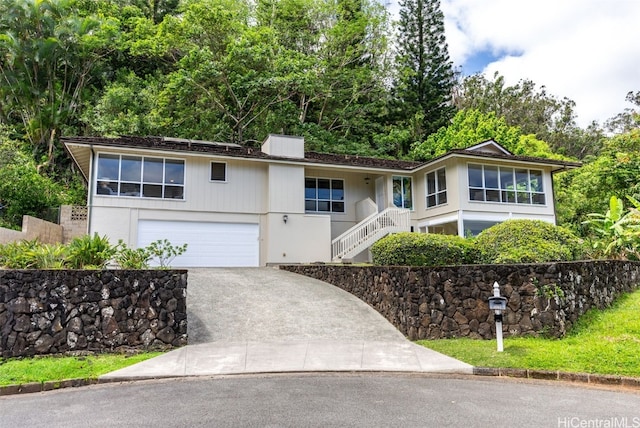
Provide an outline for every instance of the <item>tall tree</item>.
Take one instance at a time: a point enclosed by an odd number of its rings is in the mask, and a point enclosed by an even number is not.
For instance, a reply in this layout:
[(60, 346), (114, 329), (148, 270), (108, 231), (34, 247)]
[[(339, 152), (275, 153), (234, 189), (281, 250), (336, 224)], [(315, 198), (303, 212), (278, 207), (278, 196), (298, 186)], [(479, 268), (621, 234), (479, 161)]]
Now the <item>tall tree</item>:
[(629, 132), (634, 129), (640, 129), (640, 91), (635, 92), (631, 91), (626, 94), (626, 100), (634, 105), (636, 108), (625, 108), (623, 112), (608, 120), (606, 126), (608, 130), (614, 133), (622, 133)]
[(37, 153), (46, 153), (45, 164), (53, 163), (55, 146), (60, 130), (76, 116), (87, 88), (92, 80), (95, 68), (109, 43), (111, 31), (101, 31), (101, 22), (91, 17), (78, 17), (68, 0), (0, 0), (0, 98), (3, 104), (0, 119), (19, 126)]
[(561, 99), (547, 92), (545, 86), (539, 86), (531, 80), (524, 79), (513, 85), (507, 85), (503, 76), (496, 72), (491, 80), (481, 74), (466, 77), (459, 84), (455, 91), (454, 105), (459, 109), (476, 109), (484, 113), (494, 113), (499, 117), (503, 117), (508, 125), (520, 127), (524, 134), (532, 134), (545, 141), (557, 152), (568, 156), (580, 158), (596, 153), (600, 150), (603, 133), (596, 123), (583, 130), (576, 124), (575, 102), (565, 97)]
[[(440, 0), (400, 0), (400, 6), (397, 45), (395, 91), (399, 104), (398, 112), (402, 119), (421, 118), (423, 138), (438, 130), (441, 126), (446, 126), (454, 113), (454, 108), (451, 103), (452, 90), (455, 82), (453, 67), (449, 57), (444, 31), (444, 16), (440, 9)], [(403, 147), (404, 152), (408, 151), (409, 147)]]

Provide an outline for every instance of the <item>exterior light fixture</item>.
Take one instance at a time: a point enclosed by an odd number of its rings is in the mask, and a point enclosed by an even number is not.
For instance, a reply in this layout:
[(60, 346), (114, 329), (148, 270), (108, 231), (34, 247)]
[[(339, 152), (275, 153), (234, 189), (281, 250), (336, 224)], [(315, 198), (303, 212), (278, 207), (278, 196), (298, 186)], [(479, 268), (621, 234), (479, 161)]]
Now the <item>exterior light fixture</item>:
[(367, 186), (370, 182), (370, 178), (369, 177), (365, 177), (364, 180), (364, 181)]
[(286, 224), (288, 220), (288, 215), (286, 214), (284, 214), (282, 218), (284, 223)]

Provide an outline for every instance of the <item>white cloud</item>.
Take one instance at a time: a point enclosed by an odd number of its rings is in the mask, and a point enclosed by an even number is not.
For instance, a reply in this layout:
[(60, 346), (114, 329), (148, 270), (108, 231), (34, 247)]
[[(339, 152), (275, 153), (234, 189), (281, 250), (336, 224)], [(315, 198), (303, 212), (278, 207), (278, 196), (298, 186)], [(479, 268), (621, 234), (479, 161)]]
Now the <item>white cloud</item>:
[(445, 26), (450, 55), (455, 65), (463, 65), (465, 61), (479, 51), (490, 51), (501, 56), (498, 60), (486, 65), (484, 71), (490, 78), (496, 70), (512, 85), (522, 79), (530, 79), (539, 86), (545, 85), (549, 93), (559, 97), (567, 97), (575, 101), (579, 124), (585, 126), (593, 120), (601, 122), (632, 106), (624, 100), (627, 92), (640, 90), (640, 0), (442, 0), (441, 8), (445, 16)]

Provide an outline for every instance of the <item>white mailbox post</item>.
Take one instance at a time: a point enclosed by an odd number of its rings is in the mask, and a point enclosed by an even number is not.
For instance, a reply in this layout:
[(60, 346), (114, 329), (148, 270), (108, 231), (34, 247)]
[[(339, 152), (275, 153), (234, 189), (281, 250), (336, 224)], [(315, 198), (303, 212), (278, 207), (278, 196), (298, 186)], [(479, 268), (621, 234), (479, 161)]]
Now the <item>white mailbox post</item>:
[(493, 287), (494, 293), (493, 297), (489, 297), (489, 309), (495, 311), (494, 317), (496, 328), (497, 350), (499, 352), (503, 352), (503, 344), (502, 321), (503, 320), (502, 311), (506, 310), (507, 302), (506, 298), (500, 296), (499, 284), (495, 281)]

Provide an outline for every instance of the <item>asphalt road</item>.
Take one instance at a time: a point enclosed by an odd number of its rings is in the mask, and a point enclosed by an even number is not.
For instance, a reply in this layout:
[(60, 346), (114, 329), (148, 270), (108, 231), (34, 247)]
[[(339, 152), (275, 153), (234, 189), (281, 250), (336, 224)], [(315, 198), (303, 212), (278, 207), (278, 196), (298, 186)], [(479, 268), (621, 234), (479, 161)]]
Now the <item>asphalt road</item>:
[(603, 427), (640, 428), (640, 393), (587, 388), (554, 382), (510, 380), (475, 377), (360, 373), (356, 374), (241, 376), (214, 378), (192, 378), (103, 385), (33, 394), (0, 397), (0, 427), (199, 427), (528, 427)]

